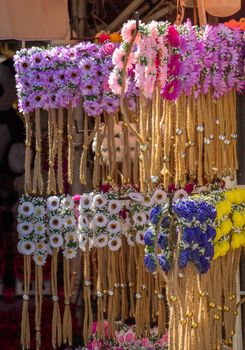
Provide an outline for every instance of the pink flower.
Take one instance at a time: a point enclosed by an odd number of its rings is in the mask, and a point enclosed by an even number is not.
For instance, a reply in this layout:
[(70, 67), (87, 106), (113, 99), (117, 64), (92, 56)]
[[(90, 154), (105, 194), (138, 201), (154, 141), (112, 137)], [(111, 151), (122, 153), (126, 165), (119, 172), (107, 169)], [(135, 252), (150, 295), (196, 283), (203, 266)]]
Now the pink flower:
[(73, 200), (76, 202), (79, 202), (80, 198), (80, 194), (76, 194), (73, 196)]
[(149, 339), (145, 337), (146, 338), (142, 338), (141, 340), (142, 346), (146, 347), (150, 345)]
[(136, 21), (134, 20), (130, 20), (126, 23), (125, 23), (121, 31), (121, 33), (123, 41), (125, 41), (129, 43), (131, 40), (133, 35), (136, 28)]
[(115, 94), (120, 95), (121, 93), (122, 88), (121, 83), (122, 85), (121, 78), (114, 72), (113, 71), (110, 75), (109, 80), (109, 85), (111, 89)]
[(181, 92), (181, 86), (180, 82), (176, 79), (166, 84), (164, 88), (163, 88), (161, 92), (161, 96), (167, 100), (176, 100), (179, 96)]
[(180, 45), (180, 37), (178, 32), (174, 26), (169, 26), (168, 30), (167, 39), (169, 43), (172, 47), (179, 47)]
[(123, 69), (124, 60), (125, 56), (125, 52), (119, 48), (116, 48), (114, 52), (112, 57), (112, 61), (115, 66), (117, 66), (117, 68), (122, 69)]
[(133, 331), (132, 330), (128, 330), (126, 334), (125, 335), (125, 341), (130, 344), (131, 343), (134, 341), (135, 335)]
[(160, 346), (164, 346), (164, 344), (165, 344), (163, 339), (162, 338), (158, 340), (155, 342), (155, 344)]
[(124, 336), (121, 334), (120, 333), (118, 337), (118, 341), (120, 344), (124, 344), (125, 340)]
[(168, 343), (168, 332), (165, 333), (165, 335), (164, 333), (162, 337), (164, 342), (167, 343)]
[(105, 56), (109, 56), (112, 55), (113, 51), (114, 53), (115, 45), (113, 43), (109, 42), (110, 43), (106, 43), (103, 48), (102, 51), (102, 52)]
[(180, 55), (176, 54), (176, 55), (171, 56), (168, 67), (169, 75), (175, 75), (175, 76), (179, 74), (180, 74), (181, 66), (180, 59)]

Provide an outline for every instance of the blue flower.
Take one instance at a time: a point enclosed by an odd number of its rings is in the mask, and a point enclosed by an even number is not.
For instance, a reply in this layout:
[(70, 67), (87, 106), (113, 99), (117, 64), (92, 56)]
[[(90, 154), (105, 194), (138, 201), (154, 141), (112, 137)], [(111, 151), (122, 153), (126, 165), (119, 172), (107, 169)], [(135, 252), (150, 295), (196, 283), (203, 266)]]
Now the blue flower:
[(190, 243), (194, 241), (199, 241), (202, 233), (200, 228), (198, 227), (192, 226), (194, 227), (185, 227), (183, 230), (183, 240), (188, 243)]
[(179, 267), (182, 268), (186, 267), (187, 264), (189, 259), (190, 253), (190, 249), (188, 248), (184, 250), (183, 249), (180, 253), (179, 260)]
[(207, 229), (206, 231), (208, 240), (209, 239), (215, 240), (214, 239), (216, 235), (216, 231), (212, 226), (208, 225), (207, 224)]
[(170, 263), (168, 259), (162, 254), (161, 256), (159, 253), (158, 257), (159, 263), (161, 267), (164, 270), (162, 271), (168, 272), (170, 268)]
[(197, 220), (198, 220), (202, 223), (204, 223), (206, 220), (206, 212), (204, 210), (200, 209), (199, 209), (196, 216)]
[(168, 245), (168, 237), (166, 233), (161, 232), (158, 237), (158, 246), (162, 249), (166, 249), (166, 248)]
[(195, 216), (197, 211), (197, 207), (195, 202), (194, 201), (186, 200), (182, 200), (177, 203), (178, 204), (173, 205), (173, 209), (177, 216), (181, 217), (189, 221), (192, 221)]
[(154, 244), (154, 234), (152, 230), (150, 229), (149, 229), (145, 232), (144, 237), (144, 241), (147, 246), (153, 246)]
[(209, 258), (210, 260), (214, 255), (214, 249), (213, 244), (209, 243), (208, 243), (205, 248), (205, 256)]
[(151, 211), (150, 216), (150, 221), (153, 223), (151, 224), (157, 225), (157, 224), (159, 220), (159, 218), (161, 214), (161, 206), (157, 205), (159, 206), (154, 207)]
[(195, 263), (195, 265), (200, 273), (205, 273), (209, 270), (210, 264), (208, 260), (205, 256), (201, 255), (199, 257), (199, 261)]
[(169, 217), (168, 216), (164, 216), (162, 223), (161, 227), (162, 226), (164, 228), (168, 228), (170, 223), (169, 221)]
[(154, 255), (149, 253), (150, 254), (145, 255), (144, 261), (146, 268), (149, 272), (153, 272), (152, 273), (156, 271), (157, 267), (156, 259)]
[(197, 263), (199, 260), (200, 254), (199, 249), (192, 249), (190, 253), (190, 259), (193, 263)]

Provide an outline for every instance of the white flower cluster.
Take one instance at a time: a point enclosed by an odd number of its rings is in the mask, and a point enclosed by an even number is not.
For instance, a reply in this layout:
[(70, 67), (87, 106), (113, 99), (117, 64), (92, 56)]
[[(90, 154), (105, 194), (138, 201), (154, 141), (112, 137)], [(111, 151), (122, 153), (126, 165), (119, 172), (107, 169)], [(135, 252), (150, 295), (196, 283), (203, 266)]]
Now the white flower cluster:
[(20, 198), (20, 203), (18, 209), (18, 214), (17, 221), (18, 219), (17, 231), (19, 235), (18, 250), (21, 254), (28, 255), (33, 255), (33, 259), (36, 264), (42, 266), (45, 264), (47, 257), (48, 253), (48, 249), (46, 231), (46, 217), (45, 200), (40, 197), (33, 197), (25, 195)]
[(122, 203), (118, 198), (118, 194), (116, 190), (111, 190), (108, 192), (103, 194), (101, 193), (96, 194), (93, 198), (92, 205), (93, 214), (93, 218), (91, 222), (91, 226), (93, 230), (93, 243), (95, 247), (100, 248), (107, 246), (111, 251), (115, 251), (119, 250), (122, 244), (121, 235), (122, 228), (119, 214), (122, 207)]
[(78, 246), (78, 242), (76, 230), (75, 212), (74, 207), (74, 202), (71, 196), (52, 196), (47, 199), (48, 230), (49, 238), (50, 245), (53, 249), (62, 247), (64, 256), (68, 259), (74, 258), (76, 254)]
[(80, 199), (79, 208), (78, 231), (78, 236), (80, 249), (84, 251), (87, 244), (88, 242), (89, 244), (89, 248), (93, 247), (92, 246), (92, 231), (90, 227), (90, 224), (92, 216), (92, 194), (88, 193), (89, 194), (85, 194), (81, 195)]
[[(119, 120), (118, 124), (115, 124), (114, 129), (114, 141), (116, 153), (116, 162), (118, 163), (122, 163), (123, 161), (124, 156), (125, 152), (124, 147), (125, 142), (127, 142), (127, 146), (129, 147), (131, 161), (134, 161), (135, 156), (136, 140), (135, 136), (133, 136), (129, 131), (128, 140), (125, 140), (124, 137), (123, 126), (123, 122)], [(108, 149), (109, 147), (108, 132), (105, 132), (105, 136), (102, 142), (101, 148), (101, 152), (103, 160), (107, 165), (109, 161), (109, 153)], [(96, 152), (96, 148), (97, 138), (95, 137), (93, 141), (93, 151)], [(101, 123), (100, 130), (101, 134), (103, 134), (104, 133), (105, 125)], [(134, 126), (135, 128), (135, 124), (131, 124)]]

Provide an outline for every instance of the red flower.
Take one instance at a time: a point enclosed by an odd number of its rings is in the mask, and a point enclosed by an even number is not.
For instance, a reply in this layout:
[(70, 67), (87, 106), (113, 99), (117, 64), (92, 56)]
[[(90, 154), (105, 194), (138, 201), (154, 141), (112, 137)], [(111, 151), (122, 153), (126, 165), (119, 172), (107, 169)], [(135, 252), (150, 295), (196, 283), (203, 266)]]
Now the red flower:
[(173, 47), (179, 47), (180, 45), (180, 37), (178, 32), (174, 26), (169, 26), (168, 30), (167, 39), (168, 41), (172, 48)]
[(176, 187), (175, 184), (170, 184), (168, 187), (168, 192), (170, 193), (174, 193), (172, 192), (176, 191)]
[(181, 83), (176, 79), (170, 82), (165, 85), (161, 92), (161, 96), (167, 100), (176, 100), (179, 96), (181, 92)]
[(103, 44), (104, 42), (109, 40), (110, 38), (108, 34), (104, 33), (102, 33), (99, 37), (99, 43)]
[(185, 191), (189, 194), (191, 194), (193, 192), (194, 188), (194, 183), (187, 183), (185, 187)]

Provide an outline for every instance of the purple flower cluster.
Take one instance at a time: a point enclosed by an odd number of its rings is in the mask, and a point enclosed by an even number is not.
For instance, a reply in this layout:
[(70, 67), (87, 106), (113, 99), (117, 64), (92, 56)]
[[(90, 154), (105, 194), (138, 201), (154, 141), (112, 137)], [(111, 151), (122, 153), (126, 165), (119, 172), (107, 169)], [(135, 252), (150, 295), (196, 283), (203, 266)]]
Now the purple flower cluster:
[(216, 232), (214, 228), (214, 221), (216, 217), (216, 211), (214, 206), (206, 202), (188, 199), (184, 199), (177, 202), (173, 207), (174, 212), (177, 216), (179, 221), (179, 227), (182, 231), (182, 236), (179, 247), (180, 254), (179, 255), (179, 266), (182, 268), (186, 267), (188, 260), (192, 262), (200, 273), (206, 273), (210, 266), (210, 261), (213, 257), (214, 253), (213, 241), (215, 237)]
[(74, 107), (78, 105), (83, 98), (83, 106), (88, 115), (93, 116), (99, 115), (104, 111), (111, 113), (115, 112), (119, 105), (119, 98), (114, 95), (109, 87), (108, 82), (109, 76), (112, 69), (112, 54), (115, 48), (115, 44), (108, 42), (102, 46), (91, 43), (81, 43), (73, 47), (58, 47), (45, 49), (39, 48), (23, 49), (16, 53), (14, 58), (15, 64), (17, 88), (19, 100), (19, 111), (27, 113), (39, 108), (48, 109), (61, 107), (66, 108), (70, 105)]

